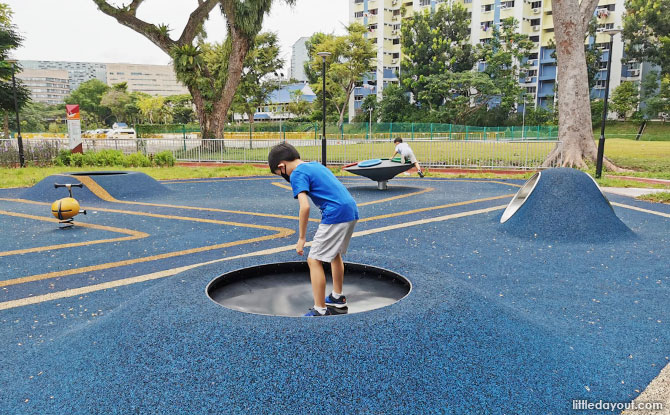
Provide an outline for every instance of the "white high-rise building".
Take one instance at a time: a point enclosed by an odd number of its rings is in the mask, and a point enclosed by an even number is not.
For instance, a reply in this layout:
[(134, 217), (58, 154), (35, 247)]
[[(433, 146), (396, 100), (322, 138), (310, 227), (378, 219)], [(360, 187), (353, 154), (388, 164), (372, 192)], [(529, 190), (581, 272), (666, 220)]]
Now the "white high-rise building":
[(307, 51), (306, 47), (306, 43), (309, 39), (309, 37), (301, 37), (293, 44), (292, 49), (291, 62), (289, 78), (292, 79), (303, 82), (307, 82), (307, 78), (305, 74), (304, 68), (304, 64), (309, 60)]

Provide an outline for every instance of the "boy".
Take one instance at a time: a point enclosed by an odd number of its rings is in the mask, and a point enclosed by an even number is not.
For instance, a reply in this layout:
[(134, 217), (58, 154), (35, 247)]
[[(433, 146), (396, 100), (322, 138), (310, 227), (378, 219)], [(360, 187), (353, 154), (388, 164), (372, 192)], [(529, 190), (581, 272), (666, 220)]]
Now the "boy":
[(424, 175), (416, 158), (412, 150), (409, 145), (403, 142), (402, 138), (394, 138), (394, 144), (396, 144), (395, 151), (391, 159), (397, 154), (400, 154), (403, 160), (403, 162), (408, 159), (414, 164), (418, 171), (418, 175), (423, 179)]
[[(295, 249), (299, 255), (303, 255), (310, 208), (308, 197), (320, 208), (322, 219), (313, 240), (307, 261), (309, 268), (314, 301), (314, 305), (305, 316), (321, 316), (348, 312), (348, 306), (342, 289), (344, 272), (342, 256), (346, 251), (359, 215), (356, 203), (344, 185), (324, 166), (317, 162), (303, 162), (298, 152), (291, 144), (281, 143), (272, 148), (268, 156), (268, 163), (272, 173), (281, 176), (291, 184), (293, 195), (299, 202), (299, 238)], [(322, 262), (330, 262), (333, 281), (333, 292), (325, 298), (325, 275)]]

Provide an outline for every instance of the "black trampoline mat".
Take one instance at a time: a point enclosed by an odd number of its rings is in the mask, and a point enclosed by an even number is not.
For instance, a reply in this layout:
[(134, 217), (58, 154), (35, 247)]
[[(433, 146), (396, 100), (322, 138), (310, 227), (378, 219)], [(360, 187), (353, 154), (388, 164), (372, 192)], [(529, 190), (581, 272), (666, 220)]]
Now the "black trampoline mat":
[[(306, 263), (292, 262), (288, 263), (270, 264), (235, 271), (221, 276), (210, 283), (207, 292), (211, 299), (228, 308), (248, 313), (281, 316), (301, 316), (314, 305), (308, 267)], [(389, 271), (365, 265), (346, 263), (343, 290), (347, 299), (349, 314), (358, 313), (391, 305), (409, 294), (411, 285), (405, 278)], [(329, 270), (326, 266), (326, 295), (333, 289)]]

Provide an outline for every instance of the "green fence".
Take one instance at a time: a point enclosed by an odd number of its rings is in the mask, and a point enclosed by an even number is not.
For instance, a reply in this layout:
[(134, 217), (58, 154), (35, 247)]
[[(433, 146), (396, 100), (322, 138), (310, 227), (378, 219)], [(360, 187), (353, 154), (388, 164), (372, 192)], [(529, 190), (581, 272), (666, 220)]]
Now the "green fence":
[[(336, 124), (331, 123), (326, 125), (326, 134), (329, 139), (392, 139), (399, 137), (406, 139), (492, 140), (529, 139), (539, 140), (546, 139), (555, 139), (558, 134), (558, 126), (516, 126), (486, 127), (431, 123), (347, 123), (338, 128)], [(234, 124), (225, 126), (223, 138), (278, 139), (319, 139), (323, 130), (319, 122), (255, 122), (253, 126), (253, 134), (248, 123)], [(172, 125), (136, 125), (138, 136), (146, 138), (168, 134), (176, 134), (186, 136), (200, 131), (198, 125)]]

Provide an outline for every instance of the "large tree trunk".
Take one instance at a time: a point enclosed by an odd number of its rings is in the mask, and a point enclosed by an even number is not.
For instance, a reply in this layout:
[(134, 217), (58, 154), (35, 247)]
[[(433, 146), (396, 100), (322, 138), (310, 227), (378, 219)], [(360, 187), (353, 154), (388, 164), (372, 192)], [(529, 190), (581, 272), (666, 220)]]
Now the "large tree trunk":
[[(578, 0), (552, 0), (552, 4), (557, 60), (558, 105), (559, 125), (558, 137), (562, 144), (551, 152), (543, 164), (545, 166), (558, 165), (583, 168), (587, 167), (584, 160), (596, 160), (597, 148), (593, 137), (587, 69), (584, 43), (587, 25), (597, 5), (597, 0), (582, 0), (581, 6)], [(603, 164), (610, 170), (621, 170), (605, 159)]]

